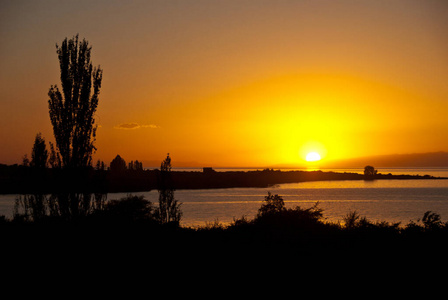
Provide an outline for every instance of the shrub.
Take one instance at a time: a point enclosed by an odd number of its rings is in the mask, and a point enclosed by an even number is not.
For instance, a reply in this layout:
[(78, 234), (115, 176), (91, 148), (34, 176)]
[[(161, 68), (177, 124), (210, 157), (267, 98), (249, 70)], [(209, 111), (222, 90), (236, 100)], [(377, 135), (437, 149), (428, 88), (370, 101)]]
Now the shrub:
[[(347, 214), (347, 215), (342, 218), (342, 220), (344, 224), (343, 226), (347, 229), (352, 229), (358, 227), (360, 222), (360, 216), (356, 211), (352, 211), (348, 213)], [(366, 220), (362, 221), (365, 223)]]
[(254, 223), (258, 225), (271, 227), (274, 228), (283, 228), (289, 230), (300, 230), (316, 228), (326, 226), (322, 221), (323, 218), (322, 209), (318, 207), (319, 203), (318, 202), (310, 208), (304, 209), (298, 206), (292, 209), (282, 209), (272, 210), (267, 213), (260, 214), (255, 218)]
[(144, 221), (153, 220), (153, 210), (152, 203), (149, 201), (144, 199), (144, 196), (139, 196), (129, 195), (125, 197), (118, 200), (112, 200), (106, 204), (105, 209), (103, 213), (106, 217), (111, 219), (115, 221), (134, 222), (139, 222)]
[[(443, 229), (447, 229), (448, 227), (448, 223), (444, 224), (441, 220), (441, 216), (438, 214), (434, 213), (430, 211), (426, 211), (422, 219), (417, 219), (417, 221), (410, 221), (410, 223), (405, 227), (405, 231), (408, 233), (417, 233), (428, 232)], [(419, 224), (422, 223), (422, 225)]]
[(285, 210), (283, 198), (277, 194), (273, 195), (269, 192), (268, 191), (268, 196), (265, 196), (265, 201), (262, 205), (258, 211), (258, 217), (261, 217), (270, 214), (281, 212)]
[(438, 214), (434, 213), (430, 211), (428, 211), (424, 213), (422, 220), (422, 221), (426, 230), (432, 230), (441, 228), (442, 226), (441, 216)]

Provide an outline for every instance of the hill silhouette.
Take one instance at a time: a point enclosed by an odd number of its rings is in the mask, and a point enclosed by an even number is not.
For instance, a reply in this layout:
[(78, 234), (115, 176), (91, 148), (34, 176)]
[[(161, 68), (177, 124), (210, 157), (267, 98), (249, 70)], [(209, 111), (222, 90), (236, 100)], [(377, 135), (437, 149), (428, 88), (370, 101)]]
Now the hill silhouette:
[(448, 152), (439, 151), (441, 152), (422, 153), (402, 154), (383, 155), (362, 157), (345, 160), (331, 161), (325, 164), (325, 168), (362, 168), (367, 165), (373, 165), (379, 168), (427, 168), (448, 167)]
[[(443, 168), (448, 167), (448, 152), (444, 151), (440, 151), (436, 152), (400, 154), (395, 154), (368, 156), (337, 160), (324, 161), (324, 160), (319, 163), (319, 168), (331, 169), (332, 168), (342, 169), (363, 168), (367, 165), (373, 165), (379, 168)], [(240, 165), (222, 165), (214, 163), (197, 161), (175, 161), (175, 168), (201, 168), (205, 166), (214, 166), (215, 168), (234, 169), (264, 169), (266, 166)], [(307, 165), (275, 164), (267, 166), (267, 168), (282, 169), (286, 169), (307, 168)], [(155, 168), (159, 166), (160, 162), (153, 160), (141, 160), (146, 167)]]

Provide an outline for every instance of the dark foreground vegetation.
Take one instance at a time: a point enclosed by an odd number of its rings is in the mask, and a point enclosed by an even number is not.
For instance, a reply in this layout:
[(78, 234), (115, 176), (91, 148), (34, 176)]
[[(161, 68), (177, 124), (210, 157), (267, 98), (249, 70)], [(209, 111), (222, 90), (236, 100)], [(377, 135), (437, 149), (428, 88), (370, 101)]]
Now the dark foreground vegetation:
[(225, 226), (216, 222), (197, 228), (181, 227), (178, 221), (168, 222), (161, 222), (155, 214), (156, 208), (141, 196), (129, 196), (123, 199), (104, 202), (100, 209), (93, 210), (89, 213), (75, 217), (64, 215), (33, 215), (32, 210), (15, 211), (13, 219), (9, 220), (3, 217), (0, 222), (2, 248), (12, 254), (20, 253), (26, 257), (66, 260), (89, 259), (106, 260), (111, 263), (119, 260), (144, 262), (150, 257), (167, 259), (167, 263), (179, 261), (190, 261), (192, 258), (211, 261), (231, 256), (242, 257), (246, 255), (260, 257), (267, 261), (259, 263), (283, 264), (285, 256), (311, 255), (315, 257), (342, 259), (351, 259), (355, 257), (368, 261), (382, 257), (389, 258), (405, 257), (414, 259), (423, 257), (430, 259), (445, 258), (448, 248), (448, 223), (443, 223), (439, 215), (432, 212), (426, 212), (421, 219), (405, 224), (382, 222), (373, 222), (352, 211), (338, 223), (325, 222), (324, 213), (317, 203), (309, 208), (285, 208), (282, 196), (268, 194), (257, 215), (250, 219), (245, 217), (240, 218)]

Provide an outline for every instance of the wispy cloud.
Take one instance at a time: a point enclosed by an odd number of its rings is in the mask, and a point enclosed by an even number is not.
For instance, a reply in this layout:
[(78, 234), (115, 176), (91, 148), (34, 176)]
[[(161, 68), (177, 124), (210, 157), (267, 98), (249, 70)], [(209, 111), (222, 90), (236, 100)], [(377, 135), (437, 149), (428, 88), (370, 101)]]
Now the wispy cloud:
[(131, 123), (124, 123), (114, 126), (115, 129), (129, 130), (133, 130), (142, 128), (146, 128), (155, 129), (160, 128), (160, 126), (152, 124), (150, 124), (144, 125), (133, 122), (129, 122)]
[(140, 125), (141, 128), (147, 128), (156, 129), (161, 127), (159, 126), (154, 124), (151, 124), (147, 125)]

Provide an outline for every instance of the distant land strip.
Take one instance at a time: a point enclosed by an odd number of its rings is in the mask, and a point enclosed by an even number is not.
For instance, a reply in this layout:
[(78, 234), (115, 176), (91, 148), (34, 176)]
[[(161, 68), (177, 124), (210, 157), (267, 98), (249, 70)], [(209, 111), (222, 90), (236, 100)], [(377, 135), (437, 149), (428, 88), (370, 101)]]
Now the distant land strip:
[[(121, 192), (137, 192), (154, 190), (158, 188), (159, 170), (127, 170), (120, 172), (112, 172), (108, 170), (95, 170), (91, 169), (81, 170), (72, 170), (48, 169), (38, 170), (29, 168), (13, 167), (2, 167), (0, 171), (0, 194), (58, 193), (67, 192), (85, 192), (98, 193)], [(203, 172), (197, 171), (171, 171), (171, 184), (174, 189), (207, 189), (249, 187), (267, 187), (278, 184), (312, 181), (359, 180), (385, 180), (408, 179), (448, 179), (444, 177), (435, 177), (428, 175), (405, 175), (379, 174), (368, 176), (362, 174), (345, 172), (301, 171), (283, 171), (268, 169), (260, 171), (230, 171), (218, 172), (210, 168), (204, 168)]]

